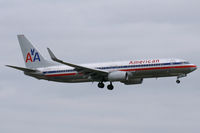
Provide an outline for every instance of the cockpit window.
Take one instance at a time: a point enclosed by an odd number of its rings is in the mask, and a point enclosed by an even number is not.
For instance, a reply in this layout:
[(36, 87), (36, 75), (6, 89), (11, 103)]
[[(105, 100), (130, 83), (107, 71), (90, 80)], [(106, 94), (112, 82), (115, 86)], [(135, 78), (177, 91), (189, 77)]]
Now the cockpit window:
[(185, 61), (185, 62), (182, 63), (186, 64), (191, 64), (189, 62)]

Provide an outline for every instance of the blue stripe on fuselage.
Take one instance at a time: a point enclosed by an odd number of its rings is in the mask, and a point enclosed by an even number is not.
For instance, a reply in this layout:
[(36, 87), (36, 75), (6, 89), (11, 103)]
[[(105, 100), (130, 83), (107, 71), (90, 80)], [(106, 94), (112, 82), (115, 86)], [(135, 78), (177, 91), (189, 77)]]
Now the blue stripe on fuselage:
[[(163, 63), (149, 64), (134, 65), (117, 66), (103, 67), (98, 67), (95, 69), (102, 69), (100, 70), (111, 69), (117, 69), (130, 68), (134, 68), (138, 67), (136, 68), (145, 67), (160, 66), (176, 65), (185, 64), (187, 63), (182, 62), (173, 62), (171, 63)], [(56, 73), (71, 72), (77, 72), (73, 69), (68, 70), (70, 69), (66, 70), (61, 70), (47, 71), (43, 72), (43, 74), (49, 74)]]

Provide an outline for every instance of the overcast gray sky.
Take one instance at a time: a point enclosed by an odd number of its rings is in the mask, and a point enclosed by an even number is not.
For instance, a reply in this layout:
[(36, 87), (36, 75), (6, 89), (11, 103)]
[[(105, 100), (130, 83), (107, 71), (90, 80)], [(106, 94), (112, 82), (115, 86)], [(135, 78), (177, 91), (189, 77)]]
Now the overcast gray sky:
[(45, 47), (50, 47), (55, 53), (59, 57), (66, 61), (74, 63), (84, 63), (112, 61), (147, 58), (169, 58), (173, 57), (185, 59), (199, 66), (200, 62), (200, 0), (169, 0), (165, 1), (157, 0), (103, 0), (99, 1), (91, 0), (62, 0), (58, 1), (50, 0), (0, 0), (0, 33), (1, 39), (0, 73), (0, 132), (3, 133), (42, 133), (46, 132), (51, 133), (59, 132), (60, 133), (72, 132), (77, 133), (87, 133), (91, 132), (100, 133), (118, 133), (125, 132), (130, 133), (134, 132), (141, 133), (175, 133), (179, 132), (186, 133), (190, 132), (195, 133), (199, 133), (200, 127), (200, 103), (199, 70), (188, 75), (188, 77), (181, 79), (181, 84), (177, 85), (175, 82), (176, 78), (145, 79), (143, 85), (138, 85), (126, 86), (116, 82), (114, 91), (96, 88), (96, 83), (83, 83), (77, 84), (57, 83), (34, 79), (23, 75), (23, 73), (3, 66), (6, 64), (24, 66), (22, 56), (16, 36), (18, 34), (25, 34), (29, 40), (33, 43), (46, 58), (50, 59)]

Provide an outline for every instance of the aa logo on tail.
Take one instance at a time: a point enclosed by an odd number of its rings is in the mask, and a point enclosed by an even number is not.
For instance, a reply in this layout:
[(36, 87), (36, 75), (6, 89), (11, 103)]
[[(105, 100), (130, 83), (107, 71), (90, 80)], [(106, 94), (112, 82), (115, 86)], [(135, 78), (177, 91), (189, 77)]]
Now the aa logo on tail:
[[(34, 50), (36, 49), (31, 49), (31, 51), (27, 53), (26, 60), (26, 64), (29, 60), (31, 62), (35, 62), (36, 60), (40, 61), (40, 59), (39, 55), (37, 51)], [(32, 59), (32, 57), (33, 57), (33, 58)]]

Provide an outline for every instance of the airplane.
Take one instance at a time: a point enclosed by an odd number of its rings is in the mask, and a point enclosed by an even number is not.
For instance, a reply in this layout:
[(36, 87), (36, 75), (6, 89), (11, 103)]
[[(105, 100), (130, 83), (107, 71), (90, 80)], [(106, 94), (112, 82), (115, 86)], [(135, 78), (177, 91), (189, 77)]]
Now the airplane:
[(17, 35), (25, 63), (26, 68), (22, 67), (15, 66), (9, 65), (5, 65), (7, 66), (24, 72), (24, 74), (33, 77), (37, 79), (41, 79), (50, 81), (61, 82), (73, 83), (88, 82), (98, 82), (98, 88), (104, 88), (104, 82), (111, 82), (107, 86), (107, 90), (113, 90), (114, 86), (113, 87), (113, 82), (120, 82), (126, 84), (124, 85), (142, 84), (144, 78), (172, 77), (173, 76), (177, 77), (176, 83), (180, 84), (180, 78), (185, 77), (190, 73), (197, 69), (197, 66), (188, 62), (188, 61), (181, 59), (152, 59), (132, 60), (120, 62), (95, 63), (91, 64), (83, 64), (79, 65), (71, 63), (65, 62), (57, 58), (52, 51), (48, 47), (47, 49), (51, 58), (54, 61), (49, 61), (43, 58), (43, 57), (39, 52), (24, 35)]

